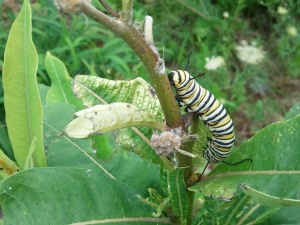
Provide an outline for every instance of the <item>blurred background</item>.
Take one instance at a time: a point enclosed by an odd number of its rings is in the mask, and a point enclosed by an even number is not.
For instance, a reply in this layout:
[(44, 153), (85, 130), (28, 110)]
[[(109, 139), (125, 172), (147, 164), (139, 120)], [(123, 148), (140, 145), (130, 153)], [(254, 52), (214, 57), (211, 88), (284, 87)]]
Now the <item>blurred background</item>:
[[(260, 0), (256, 1), (238, 0), (176, 0), (172, 1), (162, 0), (135, 0), (134, 5), (134, 20), (136, 26), (141, 27), (145, 16), (150, 15), (155, 20), (153, 29), (155, 44), (164, 58), (168, 71), (175, 69), (185, 69), (188, 56), (192, 51), (188, 68), (189, 73), (194, 76), (206, 72), (205, 76), (197, 77), (197, 82), (210, 91), (224, 104), (233, 119), (236, 129), (236, 146), (238, 146), (265, 126), (275, 121), (281, 120), (287, 111), (296, 103), (300, 101), (300, 37), (299, 33), (300, 9), (300, 0)], [(138, 58), (126, 43), (102, 26), (81, 14), (70, 16), (60, 14), (55, 7), (53, 1), (47, 0), (32, 1), (33, 27), (33, 40), (39, 56), (39, 64), (37, 76), (38, 82), (47, 86), (51, 85), (50, 81), (45, 70), (44, 61), (47, 50), (64, 62), (71, 77), (77, 74), (89, 74), (114, 80), (129, 80), (137, 77), (141, 77), (150, 82), (148, 75)], [(0, 148), (5, 151), (11, 148), (6, 130), (2, 79), (3, 59), (6, 42), (12, 23), (20, 9), (23, 1), (17, 0), (0, 0), (0, 14), (1, 18), (0, 29)], [(121, 11), (121, 0), (108, 0), (106, 2), (116, 11)], [(98, 1), (92, 0), (93, 4), (107, 14)]]

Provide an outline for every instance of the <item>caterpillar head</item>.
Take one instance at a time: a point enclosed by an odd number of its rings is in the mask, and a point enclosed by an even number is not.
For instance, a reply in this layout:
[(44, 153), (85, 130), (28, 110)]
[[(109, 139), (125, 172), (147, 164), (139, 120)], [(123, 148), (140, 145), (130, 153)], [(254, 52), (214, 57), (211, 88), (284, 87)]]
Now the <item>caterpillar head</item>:
[(168, 74), (168, 78), (170, 82), (170, 84), (176, 88), (180, 88), (180, 87), (185, 85), (186, 81), (188, 81), (190, 80), (190, 76), (188, 72), (187, 71), (177, 70), (176, 71), (172, 71)]
[(176, 72), (175, 71), (171, 71), (168, 75), (168, 77), (169, 81), (172, 86), (175, 86), (174, 77), (176, 74)]

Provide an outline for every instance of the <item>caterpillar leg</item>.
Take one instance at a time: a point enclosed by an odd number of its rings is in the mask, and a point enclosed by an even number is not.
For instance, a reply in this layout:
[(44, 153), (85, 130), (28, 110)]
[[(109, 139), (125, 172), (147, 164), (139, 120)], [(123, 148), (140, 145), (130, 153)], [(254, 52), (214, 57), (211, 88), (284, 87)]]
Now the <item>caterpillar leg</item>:
[(179, 95), (176, 95), (175, 97), (178, 103), (179, 107), (182, 107), (186, 105), (182, 99), (181, 99)]

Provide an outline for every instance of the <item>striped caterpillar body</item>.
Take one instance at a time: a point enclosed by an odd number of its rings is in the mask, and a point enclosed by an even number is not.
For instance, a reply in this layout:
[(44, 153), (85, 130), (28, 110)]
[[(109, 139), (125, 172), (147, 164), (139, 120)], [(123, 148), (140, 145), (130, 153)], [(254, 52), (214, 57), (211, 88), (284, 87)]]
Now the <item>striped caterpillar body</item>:
[(217, 163), (222, 161), (230, 154), (235, 140), (233, 123), (230, 117), (227, 113), (224, 107), (209, 91), (205, 89), (195, 81), (193, 77), (186, 71), (177, 70), (169, 73), (168, 76), (170, 83), (175, 89), (177, 94), (176, 99), (178, 102), (179, 106), (186, 106), (186, 111), (196, 113), (199, 115), (199, 119), (203, 120), (206, 126), (212, 134), (212, 138), (210, 139), (206, 148), (203, 153), (203, 156), (211, 163)]

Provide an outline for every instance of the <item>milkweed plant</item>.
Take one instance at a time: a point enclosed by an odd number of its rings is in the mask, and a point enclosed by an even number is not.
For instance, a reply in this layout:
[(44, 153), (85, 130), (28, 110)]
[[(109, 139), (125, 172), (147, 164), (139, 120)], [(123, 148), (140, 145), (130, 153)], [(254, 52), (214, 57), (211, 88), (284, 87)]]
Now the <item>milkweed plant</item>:
[[(233, 145), (234, 135), (233, 131), (234, 117), (232, 122), (226, 111), (226, 98), (212, 97), (207, 89), (201, 88), (201, 71), (197, 74), (188, 75), (189, 66), (182, 68), (185, 62), (175, 68), (176, 78), (168, 74), (170, 70), (165, 62), (165, 56), (168, 52), (168, 44), (155, 35), (155, 18), (145, 14), (143, 22), (135, 20), (134, 1), (122, 0), (121, 8), (111, 7), (109, 3), (102, 0), (96, 3), (89, 0), (55, 0), (54, 4), (62, 17), (68, 20), (73, 18), (96, 21), (102, 28), (112, 32), (115, 36), (106, 38), (107, 43), (120, 38), (136, 56), (136, 61), (142, 63), (149, 82), (139, 76), (129, 80), (113, 80), (76, 71), (76, 76), (69, 76), (69, 67), (49, 50), (42, 61), (52, 85), (38, 84), (36, 77), (40, 59), (32, 38), (33, 32), (31, 4), (28, 0), (24, 0), (23, 5), (11, 28), (5, 50), (2, 75), (7, 129), (13, 152), (12, 157), (4, 151), (0, 151), (0, 211), (2, 224), (100, 224), (104, 223), (145, 224), (261, 224), (293, 223), (299, 219), (300, 197), (299, 193), (300, 165), (299, 149), (300, 143), (300, 116), (299, 103), (292, 107), (283, 120), (269, 124), (239, 146)], [(254, 67), (263, 62), (268, 55), (261, 44), (240, 39), (233, 49), (237, 62)], [(217, 52), (203, 58), (203, 70), (208, 73), (227, 68), (226, 57)], [(286, 28), (289, 35), (298, 35), (296, 28), (291, 25)], [(287, 8), (283, 6), (277, 10), (282, 15), (286, 14)], [(224, 19), (230, 19), (231, 13), (223, 12)], [(177, 1), (185, 7), (190, 7), (181, 1)], [(197, 13), (205, 19), (209, 19), (205, 15)], [(178, 83), (187, 81), (181, 87)]]

